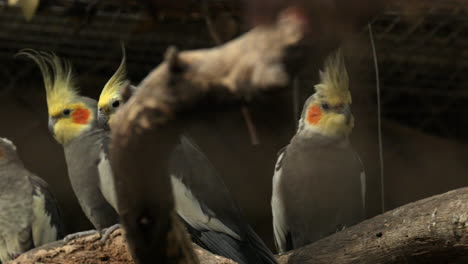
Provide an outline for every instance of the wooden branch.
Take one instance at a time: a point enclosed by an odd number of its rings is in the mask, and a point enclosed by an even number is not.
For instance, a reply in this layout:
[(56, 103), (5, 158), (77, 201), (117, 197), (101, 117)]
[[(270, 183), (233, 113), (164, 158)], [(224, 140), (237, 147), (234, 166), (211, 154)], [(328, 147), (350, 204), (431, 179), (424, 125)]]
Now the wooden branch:
[[(399, 263), (448, 263), (461, 257), (468, 257), (468, 188), (462, 188), (408, 204), (363, 222), (302, 248), (277, 256), (280, 264), (312, 263), (316, 264), (327, 263), (341, 264), (362, 263), (382, 264)], [(54, 263), (67, 264), (96, 263), (102, 262), (121, 264), (129, 264), (134, 263), (131, 258), (126, 245), (123, 231), (119, 229), (113, 233), (108, 241), (102, 245), (97, 234), (81, 238), (68, 243), (58, 242), (52, 243), (25, 253), (10, 263), (12, 264)], [(213, 255), (195, 245), (191, 244), (200, 262), (206, 264), (235, 263), (221, 257)]]
[[(77, 239), (66, 243), (60, 241), (48, 244), (30, 251), (20, 256), (10, 263), (23, 264), (35, 264), (39, 263), (58, 264), (72, 264), (95, 263), (130, 264), (135, 264), (128, 249), (123, 230), (118, 228), (103, 245), (100, 240), (100, 236), (98, 233)], [(212, 264), (232, 264), (236, 262), (212, 254), (194, 244), (192, 246), (197, 258), (201, 263)]]
[(327, 263), (341, 264), (360, 263), (385, 264), (396, 263), (450, 263), (458, 258), (468, 256), (468, 188), (462, 188), (408, 204), (373, 218), (309, 245), (279, 257), (279, 263), (312, 263), (316, 264)]

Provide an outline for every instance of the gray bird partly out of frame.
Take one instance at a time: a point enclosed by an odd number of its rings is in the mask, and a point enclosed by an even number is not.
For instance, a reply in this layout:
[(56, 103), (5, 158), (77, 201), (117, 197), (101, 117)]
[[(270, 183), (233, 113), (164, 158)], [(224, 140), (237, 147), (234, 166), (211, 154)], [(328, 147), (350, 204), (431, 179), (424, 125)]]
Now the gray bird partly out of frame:
[(28, 250), (41, 245), (61, 239), (64, 234), (62, 219), (58, 205), (56, 201), (49, 190), (46, 182), (29, 171), (24, 166), (16, 151), (16, 146), (9, 140), (5, 138), (0, 138), (0, 263), (4, 263), (15, 258), (20, 254)]
[(171, 156), (169, 169), (172, 182), (177, 213), (183, 219), (194, 242), (212, 253), (229, 258), (241, 264), (254, 263), (277, 263), (272, 253), (250, 226), (222, 180), (208, 159), (192, 141), (183, 136), (180, 144), (176, 147)]
[(272, 209), (275, 240), (278, 251), (283, 252), (303, 246), (365, 219), (365, 173), (359, 157), (350, 144), (349, 138), (354, 124), (354, 119), (350, 110), (351, 100), (348, 75), (341, 52), (339, 51), (327, 57), (324, 69), (320, 74), (321, 83), (314, 86), (316, 91), (305, 103), (297, 131), (287, 146), (280, 151), (273, 178)]

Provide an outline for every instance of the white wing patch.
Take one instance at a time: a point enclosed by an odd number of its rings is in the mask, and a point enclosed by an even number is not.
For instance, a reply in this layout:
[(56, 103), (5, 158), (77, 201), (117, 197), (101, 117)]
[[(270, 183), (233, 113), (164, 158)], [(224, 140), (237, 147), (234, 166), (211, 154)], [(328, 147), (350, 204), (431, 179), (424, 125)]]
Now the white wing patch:
[(112, 169), (110, 165), (110, 162), (104, 152), (105, 151), (101, 151), (100, 156), (100, 161), (98, 165), (99, 178), (100, 182), (100, 188), (102, 192), (104, 197), (114, 209), (118, 212), (117, 207), (117, 200), (116, 196), (114, 179)]
[(277, 248), (280, 253), (286, 251), (286, 235), (288, 231), (287, 223), (285, 218), (284, 205), (281, 194), (279, 190), (280, 179), (282, 174), (282, 167), (278, 164), (281, 164), (285, 151), (279, 155), (275, 169), (273, 180), (272, 198), (271, 201), (273, 220), (274, 235), (275, 241)]
[(0, 138), (0, 141), (2, 141), (9, 146), (10, 146), (13, 151), (16, 151), (17, 149), (15, 144), (14, 146), (14, 143), (10, 140), (6, 138)]
[(33, 214), (34, 218), (32, 224), (32, 233), (34, 244), (37, 247), (47, 243), (52, 242), (57, 240), (57, 231), (56, 227), (52, 226), (51, 214), (50, 216), (46, 210), (46, 201), (43, 193), (35, 186), (37, 195), (33, 196)]
[(0, 235), (0, 262), (3, 263), (7, 262), (9, 259), (9, 255), (7, 249), (6, 238), (4, 234)]
[(210, 230), (219, 232), (227, 234), (239, 240), (240, 240), (240, 236), (233, 231), (216, 218), (206, 215), (203, 211), (200, 204), (189, 189), (177, 178), (171, 174), (171, 180), (174, 194), (176, 209), (177, 213), (189, 224), (193, 227), (200, 230)]

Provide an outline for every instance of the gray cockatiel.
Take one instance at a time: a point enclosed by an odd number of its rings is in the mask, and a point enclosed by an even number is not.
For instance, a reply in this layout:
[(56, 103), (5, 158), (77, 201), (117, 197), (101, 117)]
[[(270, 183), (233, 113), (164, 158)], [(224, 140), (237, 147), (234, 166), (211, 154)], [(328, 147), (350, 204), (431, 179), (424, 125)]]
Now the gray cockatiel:
[(105, 129), (110, 129), (110, 125), (112, 122), (115, 114), (119, 107), (125, 103), (124, 99), (122, 95), (121, 90), (124, 84), (127, 83), (131, 92), (133, 93), (136, 91), (136, 87), (130, 84), (126, 78), (126, 60), (125, 49), (122, 47), (123, 56), (120, 65), (116, 71), (107, 82), (101, 92), (98, 102), (98, 120), (99, 126)]
[(324, 72), (320, 72), (321, 83), (315, 86), (316, 92), (305, 103), (296, 135), (292, 139), (290, 144), (280, 151), (273, 178), (272, 209), (275, 240), (278, 251), (283, 252), (303, 246), (348, 226), (358, 223), (365, 218), (365, 176), (362, 164), (357, 154), (351, 146), (349, 139), (354, 123), (353, 117), (350, 111), (351, 97), (347, 72), (341, 52), (339, 51), (326, 59)]
[(98, 128), (96, 112), (97, 104), (95, 100), (79, 95), (76, 89), (70, 65), (66, 62), (60, 60), (56, 55), (30, 50), (26, 50), (19, 53), (33, 59), (38, 65), (42, 73), (45, 86), (49, 117), (49, 128), (57, 141), (63, 145), (71, 185), (84, 213), (96, 229), (100, 230), (118, 223), (118, 218), (112, 172), (107, 155), (107, 149), (109, 138), (109, 131)]
[(176, 147), (171, 156), (169, 169), (172, 182), (177, 213), (184, 221), (193, 241), (202, 247), (214, 253), (234, 260), (239, 263), (277, 263), (272, 253), (249, 225), (224, 183), (214, 168), (198, 147), (186, 137), (181, 137), (181, 144)]
[(56, 201), (48, 189), (47, 183), (26, 169), (17, 154), (15, 145), (9, 140), (4, 138), (0, 138), (0, 263), (4, 263), (9, 260), (28, 250), (59, 239), (63, 238), (63, 226), (61, 214)]

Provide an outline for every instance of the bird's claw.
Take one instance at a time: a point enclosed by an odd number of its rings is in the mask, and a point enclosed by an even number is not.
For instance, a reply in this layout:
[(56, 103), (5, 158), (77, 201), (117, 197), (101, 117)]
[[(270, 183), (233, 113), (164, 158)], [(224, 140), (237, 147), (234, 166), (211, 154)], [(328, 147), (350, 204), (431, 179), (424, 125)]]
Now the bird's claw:
[(83, 231), (67, 235), (63, 239), (64, 242), (67, 243), (78, 238), (86, 236), (97, 233), (99, 231), (95, 230), (86, 230), (88, 231)]
[(100, 232), (101, 234), (101, 238), (100, 240), (101, 244), (105, 244), (105, 243), (109, 238), (112, 233), (116, 230), (122, 226), (120, 224), (116, 224), (114, 225), (104, 229)]

